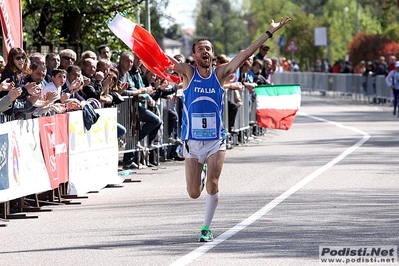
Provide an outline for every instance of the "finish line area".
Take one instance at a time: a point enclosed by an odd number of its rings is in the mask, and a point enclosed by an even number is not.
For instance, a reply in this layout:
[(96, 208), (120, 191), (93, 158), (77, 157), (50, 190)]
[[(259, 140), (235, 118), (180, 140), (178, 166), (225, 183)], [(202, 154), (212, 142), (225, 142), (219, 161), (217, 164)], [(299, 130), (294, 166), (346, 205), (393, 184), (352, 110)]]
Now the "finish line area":
[(30, 265), (46, 257), (46, 263), (58, 263), (62, 265), (111, 265), (217, 265), (319, 265), (319, 246), (357, 246), (398, 245), (397, 231), (399, 226), (397, 222), (398, 186), (394, 173), (398, 173), (397, 158), (397, 117), (392, 116), (390, 107), (339, 103), (330, 99), (304, 96), (301, 109), (291, 129), (287, 131), (270, 130), (263, 136), (227, 151), (225, 163), (220, 182), (220, 202), (211, 226), (216, 240), (205, 245), (196, 242), (202, 222), (205, 202), (205, 193), (198, 200), (192, 200), (187, 196), (184, 177), (184, 162), (162, 163), (158, 170), (146, 169), (137, 171), (131, 178), (142, 182), (128, 183), (119, 188), (107, 188), (82, 200), (80, 205), (60, 206), (52, 207), (52, 212), (40, 213), (38, 219), (14, 220), (6, 227), (0, 230), (1, 239), (13, 239), (2, 243), (1, 257), (6, 265)]

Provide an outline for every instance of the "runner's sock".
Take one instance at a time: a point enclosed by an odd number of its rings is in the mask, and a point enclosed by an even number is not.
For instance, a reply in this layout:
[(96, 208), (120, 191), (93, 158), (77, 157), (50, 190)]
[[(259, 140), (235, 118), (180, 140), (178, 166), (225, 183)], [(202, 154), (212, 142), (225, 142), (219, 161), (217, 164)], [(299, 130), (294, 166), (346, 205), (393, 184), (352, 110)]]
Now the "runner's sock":
[(204, 225), (210, 227), (215, 211), (219, 201), (219, 192), (215, 193), (217, 194), (211, 195), (207, 194), (206, 202), (205, 215)]

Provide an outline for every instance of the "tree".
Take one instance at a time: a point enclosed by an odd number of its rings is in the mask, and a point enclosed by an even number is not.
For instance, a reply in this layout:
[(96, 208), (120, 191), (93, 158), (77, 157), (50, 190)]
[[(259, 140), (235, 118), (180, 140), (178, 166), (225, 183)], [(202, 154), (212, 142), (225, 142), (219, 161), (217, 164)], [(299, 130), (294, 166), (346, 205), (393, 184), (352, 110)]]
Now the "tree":
[(200, 0), (199, 5), (198, 14), (196, 22), (196, 38), (209, 38), (213, 43), (216, 54), (224, 53), (227, 54), (236, 54), (241, 49), (245, 49), (249, 42), (245, 20), (238, 10), (233, 9), (230, 2), (227, 0)]
[[(303, 15), (302, 7), (294, 4), (290, 1), (258, 0), (251, 0), (246, 4), (248, 10), (246, 16), (247, 19), (250, 23), (250, 34), (251, 42), (257, 39), (264, 34), (269, 27), (271, 19), (278, 21), (281, 17), (289, 16), (294, 19), (287, 26), (280, 30), (275, 35), (272, 40), (268, 40), (267, 42), (271, 49), (269, 52), (270, 55), (278, 56), (284, 54), (284, 49), (281, 49), (278, 45), (278, 41), (281, 35), (287, 42), (291, 37), (295, 37), (290, 34), (286, 34), (289, 29), (294, 26), (301, 21), (295, 18), (296, 14), (302, 13)], [(310, 29), (305, 29), (306, 32)], [(299, 38), (295, 40), (300, 41)]]
[(349, 53), (351, 60), (355, 65), (362, 60), (369, 61), (373, 61), (377, 59), (381, 56), (385, 56), (387, 59), (390, 55), (394, 55), (399, 59), (399, 43), (389, 39), (384, 38), (380, 35), (368, 34), (364, 33), (360, 33), (355, 36), (353, 40), (349, 45)]
[[(106, 43), (110, 45), (114, 55), (128, 49), (108, 28), (105, 22), (117, 13), (126, 11), (128, 18), (135, 21), (138, 8), (142, 8), (142, 4), (145, 0), (116, 0), (112, 1), (94, 0), (87, 1), (83, 0), (22, 0), (23, 7), (24, 37), (27, 47), (36, 44), (51, 44), (55, 46), (79, 46), (83, 49), (96, 51), (97, 47), (101, 44)], [(151, 3), (151, 15), (152, 33), (158, 40), (162, 37), (163, 31), (159, 24), (160, 11), (160, 7), (168, 2), (152, 0)]]
[(321, 17), (323, 14), (324, 8), (328, 1), (329, 0), (292, 0), (293, 3), (299, 6), (302, 6), (302, 10), (304, 11), (306, 15), (313, 14), (317, 17)]

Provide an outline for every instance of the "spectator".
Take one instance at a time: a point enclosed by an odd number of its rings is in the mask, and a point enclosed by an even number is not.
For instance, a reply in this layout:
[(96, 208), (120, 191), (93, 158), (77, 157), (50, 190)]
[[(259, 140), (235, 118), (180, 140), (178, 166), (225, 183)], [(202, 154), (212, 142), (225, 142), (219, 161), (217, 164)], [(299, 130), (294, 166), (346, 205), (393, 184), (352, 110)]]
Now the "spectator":
[(46, 64), (44, 55), (38, 52), (34, 52), (36, 53), (31, 54), (29, 58), (30, 63), (30, 67), (33, 63), (38, 62), (36, 63), (41, 63)]
[[(367, 64), (365, 72), (363, 74), (363, 80), (362, 84), (364, 93), (364, 95), (367, 95), (368, 93), (368, 84), (370, 79), (373, 79), (374, 75), (374, 66), (372, 61), (368, 61)], [(375, 83), (373, 83), (373, 86), (375, 86)]]
[(255, 55), (254, 60), (256, 59), (261, 60), (263, 61), (267, 56), (268, 52), (270, 49), (270, 47), (265, 44), (262, 44), (259, 49), (257, 54)]
[(355, 66), (354, 71), (354, 73), (357, 74), (363, 74), (366, 70), (366, 64), (364, 60), (362, 60)]
[(377, 67), (375, 71), (375, 75), (382, 75), (387, 76), (389, 71), (389, 68), (384, 56), (380, 56), (378, 61), (377, 63)]
[(47, 93), (56, 92), (57, 94), (57, 98), (56, 96), (55, 101), (65, 102), (66, 100), (67, 99), (61, 100), (61, 94), (62, 86), (65, 84), (66, 80), (66, 70), (62, 69), (53, 69), (52, 74), (52, 82), (48, 83), (44, 88), (42, 91), (42, 98), (46, 98)]
[[(161, 98), (166, 99), (170, 101), (174, 99), (174, 92), (168, 81), (164, 79), (158, 81), (156, 76), (152, 71), (147, 70), (145, 76), (143, 76), (143, 83), (145, 87), (151, 86), (157, 89), (151, 96), (155, 102), (156, 101)], [(177, 134), (176, 129), (178, 120), (178, 116), (175, 110), (169, 108), (167, 109), (168, 125), (168, 130), (167, 128), (168, 136), (168, 142), (171, 144), (183, 144), (181, 140), (177, 138)], [(156, 114), (158, 112), (153, 112)]]
[(47, 83), (45, 79), (47, 71), (46, 65), (41, 62), (34, 62), (30, 67), (30, 74), (26, 76), (24, 81), (22, 82), (25, 84), (33, 82), (37, 84), (37, 85), (41, 85), (41, 87), (43, 87), (47, 85)]
[[(31, 72), (24, 80), (24, 84), (37, 84), (38, 86), (37, 91), (42, 93), (44, 88), (49, 84), (45, 80), (47, 69), (45, 65), (41, 62), (34, 62), (31, 66)], [(34, 108), (32, 109), (33, 113), (32, 112), (33, 117), (39, 117), (49, 110), (50, 104), (54, 102), (60, 95), (56, 92), (52, 92), (43, 97), (42, 95), (38, 96), (34, 104)]]
[[(254, 74), (254, 82), (258, 84), (258, 85), (262, 84), (266, 84), (268, 83), (266, 79), (262, 74), (262, 71), (264, 67), (263, 62), (263, 60), (255, 59), (251, 67), (251, 69)], [(271, 67), (271, 62), (270, 58), (266, 58), (265, 61), (268, 60), (269, 63), (270, 61), (270, 65)]]
[(1, 74), (3, 71), (6, 64), (4, 59), (3, 56), (0, 55), (0, 77), (1, 79)]
[[(271, 78), (274, 73), (273, 66), (274, 68), (272, 59), (268, 58), (267, 58), (263, 60), (263, 67), (261, 72), (261, 76), (262, 76), (265, 78), (266, 84), (271, 84)], [(277, 59), (276, 62), (277, 64)], [(257, 82), (259, 85), (258, 81)], [(277, 70), (277, 67), (276, 68)]]
[(330, 67), (327, 59), (322, 59), (320, 63), (320, 72), (327, 73), (330, 71)]
[(76, 63), (76, 64), (82, 68), (83, 66), (82, 64), (84, 59), (85, 59), (89, 58), (94, 60), (97, 61), (97, 57), (95, 53), (95, 52), (89, 50), (85, 50), (87, 51), (82, 52), (80, 60)]
[(13, 82), (10, 83), (5, 80), (0, 84), (0, 92), (7, 91), (7, 94), (6, 94), (0, 98), (0, 113), (9, 109), (12, 107), (12, 102), (16, 100), (16, 98), (20, 96), (22, 92), (22, 88), (15, 88)]
[[(228, 121), (228, 132), (231, 133), (237, 133), (233, 131), (234, 129), (237, 113), (239, 109), (242, 104), (242, 102), (239, 91), (241, 91), (245, 88), (244, 85), (236, 80), (235, 75), (232, 75), (232, 77), (226, 81), (225, 85), (222, 88), (231, 90), (234, 94), (234, 102), (229, 99), (227, 101), (228, 107), (227, 105), (228, 111), (227, 109)], [(228, 63), (230, 60), (226, 55), (222, 54), (221, 54), (217, 56), (217, 62), (216, 67), (220, 66), (220, 65)]]
[(346, 61), (344, 67), (342, 71), (342, 73), (348, 73), (346, 74), (353, 73), (353, 69), (352, 64), (350, 61)]
[(82, 61), (82, 74), (89, 79), (90, 79), (90, 83), (89, 84), (84, 86), (82, 91), (84, 95), (83, 96), (86, 100), (89, 98), (93, 98), (99, 100), (101, 95), (103, 91), (102, 85), (102, 81), (104, 78), (104, 73), (100, 71), (96, 71), (97, 67), (97, 61), (91, 58), (87, 58)]
[(296, 72), (300, 72), (300, 68), (295, 59), (292, 59), (291, 64), (291, 71)]
[[(118, 86), (120, 86), (124, 83), (128, 83), (127, 88), (124, 92), (124, 95), (133, 96), (143, 96), (142, 94), (152, 93), (153, 90), (152, 87), (146, 87), (142, 84), (140, 84), (140, 79), (142, 83), (141, 74), (138, 72), (141, 61), (136, 60), (136, 65), (134, 70), (132, 70), (135, 59), (135, 55), (130, 52), (124, 52), (120, 58), (120, 62), (117, 68), (119, 72), (119, 77)], [(154, 114), (145, 107), (145, 104), (141, 103), (138, 107), (137, 111), (139, 116), (140, 121), (144, 123), (144, 124), (139, 132), (139, 141), (142, 141), (146, 136), (150, 134), (149, 139), (151, 141), (155, 138), (157, 131), (163, 122)], [(139, 167), (136, 161), (137, 157), (133, 152), (124, 153), (123, 162), (123, 168), (126, 169), (137, 168)], [(136, 75), (136, 85), (129, 73), (130, 72)]]
[(283, 72), (289, 72), (291, 71), (290, 64), (285, 57), (282, 57), (281, 59)]
[(45, 58), (47, 70), (47, 74), (46, 75), (45, 80), (47, 83), (52, 82), (51, 76), (52, 74), (52, 70), (60, 67), (60, 58), (59, 54), (52, 52), (48, 54), (47, 54)]
[[(32, 109), (33, 105), (36, 101), (38, 96), (40, 95), (40, 91), (36, 91), (40, 87), (33, 82), (28, 84), (23, 83), (24, 79), (30, 72), (29, 66), (27, 60), (27, 56), (24, 50), (17, 47), (13, 47), (10, 51), (8, 55), (8, 61), (6, 65), (2, 74), (0, 82), (7, 80), (14, 83), (16, 88), (21, 88), (22, 92), (16, 100), (12, 102), (11, 106), (8, 110), (4, 112), (7, 115), (11, 115), (14, 113), (25, 113)], [(8, 91), (2, 91), (0, 94), (0, 98), (8, 94)]]
[(398, 104), (399, 90), (399, 61), (396, 61), (395, 64), (395, 69), (390, 71), (386, 78), (385, 79), (387, 86), (388, 86), (392, 89), (393, 93), (393, 99), (394, 97), (393, 104), (393, 115), (396, 115), (397, 108)]
[(100, 58), (105, 59), (109, 59), (107, 60), (111, 61), (111, 67), (117, 67), (117, 64), (112, 62), (112, 52), (107, 44), (103, 44), (98, 47), (98, 53)]
[(341, 66), (340, 61), (337, 60), (331, 68), (331, 73), (340, 73), (341, 71)]
[(136, 89), (140, 89), (144, 88), (146, 92), (139, 95), (140, 97), (145, 99), (147, 103), (141, 102), (139, 104), (139, 117), (140, 121), (144, 123), (142, 129), (138, 134), (142, 136), (140, 140), (144, 139), (144, 137), (148, 135), (148, 145), (151, 146), (153, 142), (162, 123), (162, 120), (158, 116), (153, 113), (149, 109), (154, 108), (156, 104), (154, 100), (151, 96), (155, 91), (152, 86), (145, 86), (143, 82), (142, 75), (141, 71), (140, 71), (142, 63), (141, 59), (136, 55), (134, 53), (134, 60), (132, 68), (129, 72), (132, 80)]
[(397, 68), (395, 66), (397, 60), (396, 57), (397, 56), (391, 55), (389, 58), (389, 63), (388, 61), (389, 65), (389, 71), (391, 71)]
[(315, 72), (321, 72), (321, 64), (322, 66), (321, 61), (320, 59), (317, 59), (315, 63), (314, 73)]
[(85, 101), (84, 97), (88, 97), (82, 92), (83, 86), (87, 86), (90, 82), (90, 79), (82, 75), (82, 72), (80, 67), (76, 65), (70, 65), (67, 70), (66, 80), (62, 90), (63, 93), (68, 93), (70, 98), (74, 98), (78, 100), (79, 101)]
[(69, 66), (74, 64), (77, 58), (76, 52), (70, 49), (64, 49), (59, 53), (60, 59), (60, 64), (59, 68), (67, 70)]
[(274, 57), (271, 58), (272, 64), (272, 65), (271, 69), (273, 73), (282, 73), (283, 71), (283, 69), (280, 62), (278, 58)]
[(247, 59), (237, 71), (236, 73), (237, 81), (243, 83), (241, 84), (247, 89), (249, 93), (248, 100), (248, 114), (249, 120), (251, 117), (251, 113), (252, 105), (255, 100), (254, 88), (258, 85), (254, 82), (253, 75), (250, 75), (250, 71), (252, 65), (248, 59)]
[(134, 89), (134, 84), (135, 83), (131, 82), (131, 78), (129, 74), (129, 72), (133, 66), (134, 56), (131, 52), (123, 52), (120, 57), (119, 64), (117, 67), (119, 74), (118, 87), (122, 87), (124, 83), (127, 87), (126, 89), (123, 93), (123, 95), (128, 96), (137, 96), (143, 91), (138, 91)]

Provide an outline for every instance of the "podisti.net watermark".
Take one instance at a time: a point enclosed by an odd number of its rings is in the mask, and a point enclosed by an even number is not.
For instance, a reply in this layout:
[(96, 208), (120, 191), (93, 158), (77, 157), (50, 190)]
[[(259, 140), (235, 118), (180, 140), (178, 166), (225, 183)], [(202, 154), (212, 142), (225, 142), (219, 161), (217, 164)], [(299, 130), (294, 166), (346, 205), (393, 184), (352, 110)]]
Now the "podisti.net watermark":
[(397, 264), (397, 246), (319, 246), (319, 260), (321, 263), (358, 264), (363, 264), (367, 263), (372, 264)]

